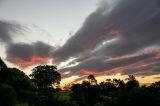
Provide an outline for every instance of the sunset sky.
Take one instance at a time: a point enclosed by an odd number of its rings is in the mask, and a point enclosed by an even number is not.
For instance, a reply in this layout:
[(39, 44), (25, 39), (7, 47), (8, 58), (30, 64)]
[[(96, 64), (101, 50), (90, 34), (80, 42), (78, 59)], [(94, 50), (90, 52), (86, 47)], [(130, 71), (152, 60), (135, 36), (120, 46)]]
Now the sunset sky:
[(5, 61), (8, 66), (20, 68), (22, 70), (28, 75), (30, 74), (32, 69), (37, 65), (53, 64), (58, 66), (58, 70), (62, 76), (62, 83), (66, 83), (74, 81), (78, 81), (87, 77), (87, 75), (92, 74), (97, 78), (99, 82), (108, 78), (118, 78), (125, 79), (130, 74), (134, 74), (141, 83), (151, 83), (160, 79), (160, 0), (0, 0), (0, 57)]

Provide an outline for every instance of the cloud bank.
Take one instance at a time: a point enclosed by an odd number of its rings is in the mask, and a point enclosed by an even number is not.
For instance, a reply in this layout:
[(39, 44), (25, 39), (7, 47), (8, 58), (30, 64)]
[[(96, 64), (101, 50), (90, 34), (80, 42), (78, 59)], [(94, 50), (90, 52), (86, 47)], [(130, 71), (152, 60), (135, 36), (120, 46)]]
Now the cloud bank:
[(21, 24), (13, 22), (9, 22), (0, 20), (0, 42), (5, 44), (6, 50), (6, 60), (7, 60), (12, 63), (21, 67), (21, 68), (25, 68), (33, 65), (46, 63), (53, 57), (51, 56), (53, 49), (54, 51), (54, 47), (50, 45), (40, 41), (35, 42), (30, 44), (22, 43), (15, 43), (14, 40), (17, 36), (24, 36), (23, 33), (27, 27), (21, 25)]
[(39, 41), (40, 42), (36, 42), (31, 44), (27, 44), (21, 43), (13, 44), (9, 45), (6, 52), (7, 58), (7, 60), (17, 65), (20, 65), (21, 67), (25, 67), (33, 65), (40, 63), (44, 63), (48, 62), (49, 59), (53, 57), (51, 57), (52, 50), (55, 48), (49, 45)]
[(155, 74), (160, 73), (160, 67), (156, 65), (159, 64), (159, 59), (156, 58), (156, 54), (157, 54), (159, 50), (160, 36), (160, 20), (159, 22), (160, 16), (160, 4), (159, 0), (135, 0), (131, 1), (127, 0), (115, 0), (114, 2), (110, 1), (104, 0), (99, 6), (96, 11), (89, 15), (81, 27), (74, 36), (71, 37), (66, 43), (66, 44), (53, 53), (56, 58), (53, 62), (60, 62), (73, 57), (77, 59), (73, 61), (67, 65), (78, 63), (78, 65), (71, 67), (67, 67), (61, 70), (62, 72), (66, 72), (70, 71), (71, 75), (78, 75), (91, 74), (91, 73), (96, 75), (101, 74), (105, 74), (118, 73), (124, 74), (147, 75), (151, 75)]

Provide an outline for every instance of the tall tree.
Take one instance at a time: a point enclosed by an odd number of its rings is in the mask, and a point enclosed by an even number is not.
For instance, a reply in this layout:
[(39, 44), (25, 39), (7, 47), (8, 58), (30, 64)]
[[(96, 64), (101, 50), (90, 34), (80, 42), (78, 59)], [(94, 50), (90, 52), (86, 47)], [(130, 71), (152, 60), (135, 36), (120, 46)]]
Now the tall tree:
[(94, 76), (95, 75), (89, 75), (88, 78), (90, 84), (93, 85), (97, 85), (97, 81)]
[(114, 78), (112, 82), (117, 89), (125, 89), (125, 84), (123, 80), (118, 79)]
[(129, 91), (133, 90), (135, 87), (139, 87), (139, 83), (135, 78), (133, 75), (129, 75), (129, 78), (127, 78), (128, 82), (126, 84), (126, 90)]
[(57, 67), (55, 66), (46, 65), (44, 66), (39, 66), (35, 67), (32, 71), (32, 74), (30, 76), (34, 83), (37, 87), (38, 88), (49, 88), (53, 86), (51, 85), (57, 84), (55, 85), (60, 84), (61, 77), (60, 73), (57, 72)]

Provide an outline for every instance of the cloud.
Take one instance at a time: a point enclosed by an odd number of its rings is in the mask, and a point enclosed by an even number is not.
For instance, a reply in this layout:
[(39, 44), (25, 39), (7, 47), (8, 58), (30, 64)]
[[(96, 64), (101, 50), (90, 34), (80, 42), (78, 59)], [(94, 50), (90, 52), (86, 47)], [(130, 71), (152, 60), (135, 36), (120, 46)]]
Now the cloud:
[(4, 45), (5, 43), (6, 53), (6, 60), (7, 60), (12, 63), (21, 67), (24, 68), (34, 65), (42, 63), (41, 64), (47, 63), (50, 59), (54, 58), (51, 55), (54, 49), (54, 47), (40, 41), (37, 41), (33, 43), (29, 42), (32, 44), (22, 43), (15, 43), (15, 39), (18, 37), (26, 36), (23, 33), (28, 30), (28, 26), (21, 25), (20, 23), (12, 21), (8, 21), (0, 20), (0, 43), (1, 41)]
[(16, 35), (19, 35), (16, 33), (22, 33), (24, 30), (24, 26), (23, 26), (16, 22), (11, 21), (13, 22), (11, 22), (0, 20), (0, 42), (2, 42), (7, 44), (12, 43), (13, 39)]
[[(73, 64), (77, 62), (78, 64), (77, 66), (61, 69), (61, 71), (70, 71), (71, 75), (82, 75), (85, 73), (99, 73), (108, 71), (109, 73), (115, 72), (124, 74), (128, 74), (132, 73), (138, 75), (150, 75), (160, 73), (160, 71), (158, 71), (160, 68), (159, 66), (155, 67), (157, 63), (144, 66), (151, 63), (147, 59), (151, 60), (153, 62), (158, 60), (155, 58), (159, 58), (159, 54), (154, 55), (160, 48), (159, 46), (160, 42), (160, 20), (159, 22), (160, 16), (160, 4), (159, 0), (135, 0), (131, 1), (127, 0), (115, 0), (115, 2), (108, 2), (104, 0), (100, 4), (96, 11), (87, 17), (81, 28), (66, 42), (66, 44), (53, 53), (56, 58), (53, 62), (58, 62), (65, 61), (72, 57), (77, 58), (67, 65)], [(138, 63), (142, 61), (144, 62), (141, 67), (138, 68)], [(137, 71), (132, 69), (132, 66), (136, 66)], [(151, 53), (145, 53), (147, 49)], [(151, 48), (154, 47), (154, 49)]]
[[(116, 58), (111, 59), (96, 57), (94, 57), (87, 59), (84, 61), (80, 63), (76, 66), (72, 67), (68, 67), (60, 70), (62, 72), (69, 71), (72, 73), (69, 75), (88, 75), (88, 73), (96, 75), (100, 75), (105, 74), (104, 72), (107, 72), (105, 73), (107, 74), (111, 74), (116, 72), (117, 73), (121, 73), (121, 69), (122, 70), (128, 69), (129, 72), (130, 70), (131, 69), (133, 65), (137, 65), (139, 63), (137, 62), (142, 62), (142, 61), (146, 63), (147, 65), (146, 61), (149, 59), (154, 59), (155, 53), (148, 53), (146, 54), (140, 54), (128, 57), (119, 58), (115, 59)], [(125, 74), (129, 74), (130, 73), (124, 72)], [(138, 70), (140, 67), (138, 68), (137, 66)]]
[(118, 36), (113, 36), (115, 35), (121, 35), (116, 42), (111, 43), (113, 44), (103, 46), (102, 49), (103, 52), (109, 55), (109, 54), (122, 55), (130, 53), (135, 52), (144, 48), (150, 46), (157, 44), (158, 45), (160, 41), (160, 39), (156, 37), (159, 36), (160, 31), (158, 29), (160, 26), (159, 20), (160, 16), (160, 12), (159, 10), (160, 8), (157, 0), (148, 1), (144, 0), (138, 1), (137, 0), (131, 1), (125, 0), (121, 0), (115, 5), (108, 7), (108, 2), (103, 1), (102, 5), (100, 5), (98, 9), (87, 18), (83, 25), (76, 34), (67, 41), (68, 42), (53, 54), (57, 56), (57, 60), (62, 60), (67, 59), (71, 57), (81, 56), (81, 55), (89, 52), (90, 53), (97, 45), (105, 40), (109, 40)]
[(31, 44), (19, 43), (10, 44), (7, 49), (6, 53), (7, 57), (7, 60), (12, 63), (24, 68), (25, 67), (31, 66), (37, 64), (42, 63), (40, 64), (45, 63), (46, 63), (52, 58), (51, 53), (52, 53), (54, 49), (55, 48), (47, 44), (40, 41), (36, 42)]
[(107, 25), (108, 24), (107, 21), (108, 16), (106, 15), (111, 11), (106, 10), (105, 7), (107, 6), (103, 5), (103, 7), (99, 7), (96, 11), (89, 16), (88, 17), (82, 26), (77, 32), (77, 33), (68, 40), (67, 43), (56, 51), (55, 51), (54, 55), (56, 55), (57, 59), (57, 60), (61, 60), (63, 61), (65, 59), (69, 59), (70, 57), (80, 55), (82, 53), (84, 53), (92, 49), (99, 43), (104, 39), (113, 37), (109, 35), (107, 36), (105, 35), (106, 31), (105, 28)]

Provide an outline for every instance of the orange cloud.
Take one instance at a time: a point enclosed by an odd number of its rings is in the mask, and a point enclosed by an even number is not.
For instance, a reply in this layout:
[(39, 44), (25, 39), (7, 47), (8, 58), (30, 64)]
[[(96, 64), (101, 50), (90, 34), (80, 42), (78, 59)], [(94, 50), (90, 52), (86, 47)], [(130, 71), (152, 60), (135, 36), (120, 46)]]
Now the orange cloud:
[(95, 72), (87, 70), (82, 69), (83, 74), (86, 75), (92, 75), (90, 74), (95, 75), (97, 76), (102, 75), (106, 73), (114, 72), (115, 71), (119, 71), (124, 69), (128, 67), (129, 66), (121, 66), (123, 67), (119, 66), (121, 67), (116, 67), (105, 71), (103, 72)]
[(92, 74), (93, 75), (97, 75), (102, 73), (100, 72), (94, 72), (86, 70), (82, 70), (83, 74), (86, 75), (91, 75)]
[(20, 58), (15, 58), (14, 62), (15, 64), (26, 65), (27, 66), (32, 65), (43, 62), (47, 62), (50, 58), (50, 56), (46, 57), (33, 56), (30, 60), (24, 60)]
[(156, 59), (160, 59), (160, 53), (156, 53), (155, 56)]
[(107, 70), (103, 72), (95, 72), (87, 70), (82, 70), (83, 74), (86, 75), (92, 75), (90, 74), (95, 75), (102, 75), (107, 72), (119, 71), (117, 70), (122, 69), (122, 67), (117, 67), (109, 70)]
[(122, 34), (120, 30), (116, 29), (111, 29), (109, 33), (109, 34), (114, 35), (121, 35)]

